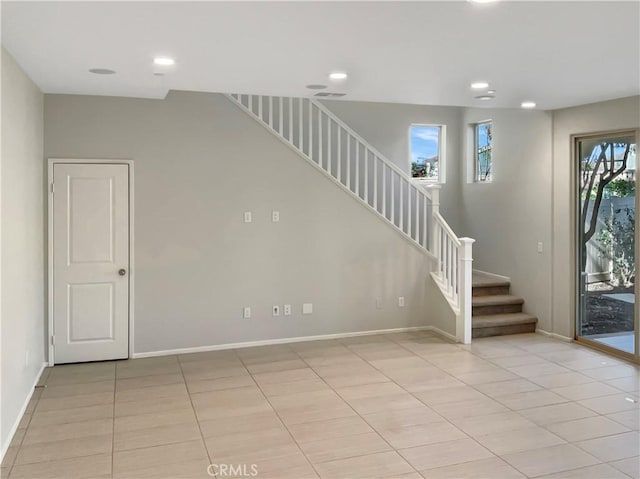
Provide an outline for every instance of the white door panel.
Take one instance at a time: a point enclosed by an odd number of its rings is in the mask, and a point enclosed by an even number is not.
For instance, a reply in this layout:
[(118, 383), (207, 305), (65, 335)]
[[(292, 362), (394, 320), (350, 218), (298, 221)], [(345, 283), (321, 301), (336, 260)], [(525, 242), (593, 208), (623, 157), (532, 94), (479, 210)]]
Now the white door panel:
[(53, 280), (55, 354), (55, 363), (62, 363), (128, 358), (129, 262), (129, 174), (127, 165), (79, 164), (54, 164), (53, 224)]

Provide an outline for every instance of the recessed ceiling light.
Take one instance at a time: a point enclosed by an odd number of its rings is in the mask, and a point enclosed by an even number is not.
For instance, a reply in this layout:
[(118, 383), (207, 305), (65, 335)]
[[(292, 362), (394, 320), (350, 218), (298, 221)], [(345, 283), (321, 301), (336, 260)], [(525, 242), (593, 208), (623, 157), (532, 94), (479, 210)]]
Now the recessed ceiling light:
[(153, 61), (155, 65), (166, 66), (171, 66), (175, 64), (175, 60), (171, 58), (167, 57), (155, 57)]
[(332, 72), (329, 76), (330, 79), (335, 80), (342, 80), (347, 78), (347, 73), (343, 72)]
[(531, 109), (536, 107), (536, 103), (532, 101), (525, 101), (521, 103), (521, 107), (527, 109)]
[(480, 81), (479, 82), (475, 82), (471, 83), (471, 88), (474, 89), (484, 89), (489, 87), (489, 83), (488, 82)]
[(480, 100), (486, 101), (491, 100), (495, 98), (495, 96), (491, 95), (479, 95), (481, 96), (476, 96), (475, 99)]
[(327, 87), (327, 85), (317, 84), (310, 84), (305, 86), (308, 89), (315, 90), (319, 90), (326, 89)]
[(486, 4), (487, 3), (494, 3), (498, 1), (499, 0), (467, 0), (470, 1), (472, 3)]
[(338, 98), (342, 97), (346, 95), (346, 93), (323, 92), (318, 92), (313, 95), (313, 96), (317, 97), (334, 98)]
[(114, 70), (102, 68), (92, 68), (94, 69), (89, 69), (89, 72), (96, 74), (103, 75), (109, 75), (117, 73)]
[(490, 94), (495, 94), (496, 92), (496, 90), (488, 90), (487, 93)]

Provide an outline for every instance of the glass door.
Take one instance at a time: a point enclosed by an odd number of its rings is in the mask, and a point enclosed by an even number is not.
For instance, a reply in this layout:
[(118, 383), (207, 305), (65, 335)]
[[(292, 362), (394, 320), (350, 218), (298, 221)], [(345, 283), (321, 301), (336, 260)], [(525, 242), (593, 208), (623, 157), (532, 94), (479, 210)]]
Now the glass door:
[(637, 201), (637, 147), (635, 131), (620, 133), (576, 138), (575, 151), (578, 164), (577, 193), (577, 281), (577, 321), (576, 336), (578, 340), (587, 341), (592, 345), (638, 360), (638, 291), (636, 277), (638, 250), (637, 238), (638, 222), (636, 213)]

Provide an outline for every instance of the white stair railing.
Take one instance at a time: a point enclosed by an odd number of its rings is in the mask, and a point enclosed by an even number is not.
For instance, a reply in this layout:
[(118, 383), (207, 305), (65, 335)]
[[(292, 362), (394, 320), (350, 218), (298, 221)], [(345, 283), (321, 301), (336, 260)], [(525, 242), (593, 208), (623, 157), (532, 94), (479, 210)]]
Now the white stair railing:
[(471, 343), (472, 331), (472, 246), (475, 240), (468, 238), (458, 238), (439, 212), (439, 190), (432, 191), (433, 236), (431, 243), (434, 247), (434, 255), (437, 259), (437, 264), (433, 276), (445, 297), (449, 302), (457, 315), (456, 336), (459, 341), (467, 344)]
[[(359, 200), (432, 258), (437, 265), (434, 277), (458, 316), (463, 315), (456, 328), (456, 335), (459, 341), (470, 342), (471, 320), (471, 308), (466, 308), (465, 303), (471, 304), (471, 240), (463, 238), (459, 240), (438, 212), (438, 188), (427, 189), (417, 186), (409, 175), (385, 157), (322, 104), (311, 99), (240, 94), (231, 94), (227, 97), (240, 107), (282, 141), (323, 172), (333, 181)], [(469, 329), (468, 337), (464, 332)], [(468, 285), (465, 281), (468, 275)]]

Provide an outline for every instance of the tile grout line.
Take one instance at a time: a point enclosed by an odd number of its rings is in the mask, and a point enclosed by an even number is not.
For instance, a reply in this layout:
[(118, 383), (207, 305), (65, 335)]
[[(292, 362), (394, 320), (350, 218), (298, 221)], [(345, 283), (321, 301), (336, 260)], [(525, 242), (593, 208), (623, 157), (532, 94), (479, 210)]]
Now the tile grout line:
[[(16, 453), (8, 469), (7, 477), (10, 477), (13, 471), (18, 454), (19, 454), (30, 427), (33, 416), (42, 397), (45, 388), (42, 388), (36, 398), (35, 403), (31, 412), (29, 418), (25, 427), (25, 432), (23, 436), (19, 442)], [(47, 383), (49, 375), (51, 371), (49, 370), (46, 375), (44, 379), (44, 386)], [(34, 394), (39, 390), (35, 390), (33, 394)], [(51, 368), (45, 368), (46, 370)], [(42, 381), (42, 379), (38, 382)]]
[(116, 360), (114, 368), (114, 382), (113, 405), (112, 432), (111, 463), (111, 478), (115, 477), (114, 463), (115, 465), (115, 432), (116, 410), (116, 402), (118, 366), (118, 362)]
[[(480, 394), (481, 394), (491, 401), (498, 403), (507, 409), (511, 412), (516, 414), (526, 420), (528, 419), (520, 414), (519, 410), (515, 410), (508, 406), (503, 403), (497, 399), (489, 396), (483, 392), (479, 390), (476, 386), (483, 383), (475, 384), (470, 384), (463, 381), (439, 367), (438, 365), (429, 361), (424, 358), (422, 358), (440, 370), (448, 374), (454, 378), (460, 381), (467, 387), (469, 387)], [(508, 461), (501, 455), (495, 453), (486, 447), (482, 444), (474, 437), (459, 428), (453, 423), (446, 418), (442, 417), (448, 422), (470, 438), (472, 440), (481, 447), (488, 451), (495, 457), (499, 459), (515, 469), (522, 474), (527, 477), (524, 471), (522, 471), (513, 464)], [(463, 348), (458, 348), (469, 353), (478, 358), (482, 360), (487, 360), (491, 363), (495, 365), (502, 370), (508, 371), (508, 369), (500, 365), (497, 365), (492, 361), (488, 358), (485, 358), (471, 351), (467, 351), (467, 350)], [(516, 379), (528, 379), (513, 373), (520, 377)], [(475, 417), (488, 416), (492, 414), (487, 414), (485, 415), (480, 415)], [(540, 448), (528, 449), (529, 450), (542, 449), (545, 447)], [(567, 441), (565, 441), (565, 444), (572, 444)], [(517, 349), (521, 349), (523, 348), (515, 347)], [(417, 353), (416, 356), (421, 357)], [(536, 424), (536, 427), (540, 427), (540, 426)], [(564, 439), (558, 436), (560, 439), (564, 440)], [(542, 389), (547, 390), (547, 387)], [(501, 381), (494, 381), (497, 382), (503, 382)], [(505, 381), (511, 381), (510, 379)], [(463, 462), (457, 464), (463, 464)], [(553, 434), (550, 430), (549, 432)], [(383, 374), (385, 373), (381, 371)], [(419, 398), (415, 398), (419, 400)]]
[[(479, 384), (474, 385), (465, 383), (468, 386), (491, 399), (492, 400), (499, 403), (513, 412), (524, 418), (525, 420), (529, 420), (519, 412), (519, 411), (540, 407), (564, 404), (577, 404), (577, 401), (565, 397), (560, 394), (557, 394), (567, 401), (559, 403), (549, 404), (550, 405), (535, 406), (518, 410), (512, 408), (503, 403), (497, 398), (492, 398), (476, 388)], [(557, 445), (570, 445), (580, 450), (590, 456), (597, 461), (597, 464), (605, 464), (607, 461), (602, 461), (575, 443), (580, 441), (569, 441), (549, 430), (547, 426), (550, 425), (542, 425), (536, 424), (536, 426), (547, 431), (565, 442)], [(497, 358), (485, 358), (475, 353), (469, 352), (483, 360), (487, 360), (501, 369), (510, 372), (519, 377), (514, 380), (525, 380), (533, 383), (540, 387), (540, 390), (551, 392), (551, 388), (544, 387), (530, 380), (529, 377), (522, 376), (509, 370), (508, 368), (498, 364), (491, 360)], [(546, 359), (538, 354), (517, 346), (512, 346), (515, 348), (525, 352), (526, 353), (537, 357), (545, 361), (559, 366), (569, 370), (571, 372), (582, 374), (581, 372), (568, 368), (561, 363), (555, 360)], [(501, 455), (494, 454), (499, 458), (510, 465), (523, 474), (525, 473), (519, 469), (508, 461)], [(605, 416), (590, 408), (583, 406), (587, 409), (596, 413), (596, 416), (591, 417), (601, 417)], [(513, 453), (530, 451), (531, 450), (543, 449), (550, 446), (544, 446), (546, 447), (528, 449), (525, 451), (518, 451)], [(552, 373), (550, 374), (537, 376), (540, 377), (552, 375), (559, 373)], [(597, 382), (602, 383), (598, 379), (591, 382)], [(609, 435), (607, 436), (598, 436), (601, 437), (609, 437), (613, 435)], [(506, 382), (504, 381), (494, 381), (497, 382)], [(535, 367), (535, 364), (531, 365)], [(511, 381), (510, 379), (505, 381)]]
[[(176, 355), (176, 360), (178, 364), (189, 400), (200, 435), (209, 463), (209, 465), (213, 464), (212, 457), (208, 449), (204, 435), (201, 428), (200, 421), (197, 414), (191, 395), (189, 388), (180, 359), (180, 355)], [(212, 477), (217, 477), (209, 473), (209, 469), (206, 470), (207, 474)]]
[[(116, 452), (114, 448), (115, 436), (115, 423), (116, 417), (115, 412), (116, 402), (117, 372), (117, 364), (114, 376), (114, 393), (113, 418), (112, 441), (112, 478), (113, 476), (114, 452)], [(171, 442), (150, 446), (146, 445), (122, 450), (127, 452), (131, 451), (140, 450), (172, 445), (179, 444), (186, 441), (179, 441), (177, 442)], [(169, 386), (181, 383), (171, 383), (169, 384), (153, 385), (136, 388), (132, 388), (125, 391), (141, 390), (161, 386)], [(160, 373), (162, 374), (132, 376), (121, 378), (125, 380), (132, 379), (138, 379), (148, 377), (152, 377), (165, 375), (167, 373)], [(88, 457), (105, 454), (106, 453), (93, 453), (93, 454), (69, 457), (64, 459), (70, 459)], [(91, 384), (98, 381), (87, 381), (89, 382), (73, 383), (68, 385), (78, 385)], [(123, 418), (147, 414), (145, 413), (139, 413), (125, 416), (119, 416)], [(137, 400), (132, 400), (123, 402), (126, 404), (132, 402), (137, 402)], [(31, 464), (36, 464), (49, 461), (39, 461)], [(178, 363), (177, 356), (176, 358), (176, 363)], [(109, 363), (114, 361), (105, 361)], [(73, 424), (71, 423), (62, 423), (65, 424)], [(108, 380), (100, 380), (104, 382)], [(78, 424), (82, 424), (81, 420)], [(151, 426), (153, 428), (159, 426)]]
[[(313, 368), (297, 351), (293, 351), (319, 378), (323, 382), (327, 385), (327, 387), (337, 395), (360, 419), (368, 425), (377, 436), (391, 448), (391, 451), (396, 452), (417, 474), (418, 472), (414, 466), (407, 461), (385, 438), (381, 436), (379, 432), (367, 422), (365, 418), (360, 415), (331, 385), (327, 383), (325, 379), (316, 372)], [(364, 457), (375, 453), (368, 454), (362, 454), (334, 460), (330, 461), (323, 461), (326, 462), (331, 462), (348, 459), (352, 459), (360, 457)]]
[[(507, 409), (511, 412), (516, 414), (526, 420), (528, 419), (520, 414), (519, 410), (515, 410), (500, 401), (496, 398), (491, 397), (479, 390), (476, 386), (483, 383), (475, 384), (469, 384), (453, 375), (436, 364), (419, 355), (412, 351), (407, 348), (405, 348), (417, 356), (420, 357), (438, 369), (446, 373), (456, 379), (460, 381), (467, 387), (469, 387), (488, 399), (499, 404)], [(445, 417), (443, 417), (445, 420), (458, 429), (476, 443), (483, 448), (487, 450), (495, 457), (508, 464), (516, 470), (523, 474), (525, 473), (519, 470), (516, 466), (510, 463), (499, 454), (495, 453), (486, 447), (482, 444), (474, 437), (459, 428)], [(487, 361), (495, 365), (499, 369), (508, 371), (508, 369), (500, 365), (495, 364), (490, 358), (486, 358), (479, 355), (478, 354), (461, 347), (458, 348), (463, 351), (467, 352), (480, 359), (480, 360)], [(511, 380), (523, 379), (528, 380), (527, 378), (520, 376), (516, 374), (517, 378)], [(500, 413), (492, 413), (490, 414), (483, 414), (474, 417), (481, 417)], [(561, 440), (565, 441), (565, 444), (570, 444), (569, 442), (558, 436)], [(527, 352), (521, 348), (514, 346), (514, 348)], [(395, 341), (399, 345), (404, 347), (405, 346)], [(540, 427), (539, 425), (535, 424), (536, 427)], [(529, 449), (530, 450), (538, 449), (539, 448)], [(504, 382), (502, 381), (493, 381), (496, 382)], [(540, 388), (545, 390), (548, 388)], [(550, 431), (547, 431), (552, 434), (554, 434)], [(470, 373), (474, 373), (471, 370)], [(566, 402), (570, 402), (568, 399)], [(437, 411), (433, 411), (438, 414)], [(457, 464), (463, 464), (463, 462)], [(510, 380), (504, 380), (507, 381), (512, 381)], [(381, 371), (383, 374), (385, 373)], [(419, 398), (415, 398), (419, 400)], [(426, 406), (430, 407), (429, 405)]]
[[(481, 444), (474, 438), (458, 427), (431, 407), (422, 401), (412, 393), (388, 376), (382, 371), (356, 352), (352, 350), (346, 345), (347, 348), (354, 354), (366, 362), (372, 367), (378, 371), (392, 382), (426, 407), (433, 411), (437, 415), (439, 416), (450, 425), (459, 431), (495, 457), (502, 458)], [(424, 360), (426, 363), (431, 364), (439, 370), (456, 379), (456, 378), (436, 365), (426, 360), (425, 359), (396, 341), (389, 339), (390, 343), (395, 344), (401, 347), (412, 354), (412, 355)], [(399, 449), (393, 448), (415, 471), (420, 474), (420, 473), (402, 454)], [(463, 464), (467, 462), (473, 462), (471, 461), (462, 461), (455, 464)], [(410, 449), (416, 447), (422, 447), (426, 445), (416, 446), (403, 449)], [(454, 345), (458, 345), (455, 343), (447, 343)], [(450, 441), (441, 441), (445, 443)], [(435, 445), (439, 443), (431, 443)], [(365, 421), (366, 423), (366, 419), (362, 418)]]
[[(581, 383), (573, 386), (579, 386), (583, 384), (590, 384), (597, 383), (610, 386), (613, 388), (618, 390), (619, 392), (611, 395), (615, 395), (622, 393), (634, 395), (634, 394), (623, 391), (600, 380), (595, 379), (590, 376), (586, 376), (583, 372), (584, 370), (576, 370), (566, 366), (560, 360), (550, 359), (544, 357), (538, 353), (534, 353), (520, 347), (514, 346), (528, 354), (536, 357), (544, 361), (567, 369), (570, 373), (574, 373), (582, 375), (592, 380), (585, 383)], [(559, 393), (554, 393), (568, 400), (565, 402), (521, 409), (523, 410), (534, 409), (538, 407), (542, 407), (563, 404), (574, 404), (595, 413), (595, 415), (590, 417), (603, 417), (622, 425), (624, 428), (626, 426), (613, 419), (607, 418), (608, 414), (602, 414), (595, 410), (579, 403), (579, 401), (584, 400), (610, 396), (609, 395), (595, 396), (587, 398), (577, 399), (568, 398)], [(519, 378), (540, 386), (541, 390), (545, 390), (553, 393), (553, 388), (548, 388), (539, 384), (534, 381), (531, 381), (531, 377), (525, 377), (514, 373), (519, 376)], [(543, 425), (535, 424), (538, 426), (553, 434), (557, 435), (547, 427), (551, 425), (565, 422), (569, 422), (585, 418), (580, 418), (567, 421), (561, 421)], [(503, 366), (495, 363), (492, 359), (499, 359), (500, 357), (496, 358), (485, 358), (490, 362), (503, 369), (509, 371), (509, 368)], [(558, 374), (568, 374), (566, 373), (553, 373), (533, 377), (541, 377), (550, 376)], [(594, 358), (600, 356), (600, 353), (588, 354)], [(519, 366), (536, 366), (537, 363), (531, 364), (524, 364)], [(526, 419), (528, 419), (520, 413), (521, 410), (513, 410)], [(597, 436), (600, 437), (607, 437), (617, 434), (611, 434), (604, 436)], [(594, 368), (588, 368), (586, 370), (599, 369), (599, 367)], [(569, 444), (575, 444), (571, 441), (565, 441)], [(603, 367), (612, 367), (607, 365), (602, 366)], [(575, 350), (582, 352), (579, 348)], [(552, 350), (550, 354), (554, 353)], [(480, 356), (478, 357), (485, 359)]]
[[(246, 364), (242, 358), (234, 348), (234, 352), (245, 368), (259, 390), (273, 411), (276, 416), (291, 438), (296, 445), (298, 449), (302, 454), (305, 459), (319, 478), (321, 477), (314, 465), (309, 458), (291, 432), (284, 421), (279, 413), (273, 406), (271, 402), (255, 379), (253, 375), (249, 370)], [(291, 349), (294, 354), (299, 357), (297, 353)]]
[[(36, 409), (40, 402), (45, 389), (43, 389), (36, 399), (36, 402), (33, 409), (26, 427), (25, 428), (25, 433), (18, 448), (18, 452), (19, 452), (23, 444), (32, 422)], [(46, 460), (42, 460), (21, 464), (19, 466), (31, 466), (37, 464), (42, 464), (53, 461), (50, 459)], [(87, 382), (84, 382), (54, 385), (52, 386), (74, 386), (92, 383), (98, 381), (91, 381)], [(76, 456), (72, 456), (64, 459), (71, 459), (87, 457), (105, 454), (103, 453), (92, 454)], [(15, 459), (17, 459), (17, 452), (9, 472), (9, 476), (13, 473), (13, 469), (15, 465)], [(51, 371), (49, 371), (44, 379), (44, 383), (47, 383)], [(44, 412), (53, 412), (58, 411), (54, 409)], [(53, 368), (45, 368), (48, 369), (53, 370)], [(50, 399), (56, 399), (55, 395), (54, 397)], [(63, 424), (71, 424), (69, 423), (60, 423)], [(106, 381), (105, 379), (100, 381)], [(54, 462), (57, 459), (53, 459)], [(62, 410), (67, 410), (65, 409), (59, 409)], [(74, 408), (67, 408), (72, 409)]]
[[(537, 383), (531, 380), (531, 377), (526, 377), (512, 371), (508, 368), (494, 362), (492, 359), (497, 359), (501, 357), (485, 358), (472, 352), (476, 356), (483, 360), (487, 360), (501, 369), (508, 371), (518, 376), (517, 380), (525, 380), (534, 384), (540, 387), (539, 390), (551, 392), (567, 400), (563, 402), (530, 407), (517, 410), (508, 407), (497, 398), (493, 398), (489, 396), (489, 398), (500, 403), (515, 413), (527, 420), (529, 419), (522, 415), (520, 411), (541, 407), (565, 404), (575, 404), (595, 413), (595, 415), (589, 417), (605, 417), (603, 418), (608, 419), (606, 414), (601, 414), (597, 411), (586, 406), (584, 406), (578, 403), (579, 400), (575, 400), (554, 392), (552, 388), (548, 388)], [(593, 380), (583, 384), (592, 384), (596, 382), (600, 384), (605, 384), (603, 381), (595, 379), (590, 376), (583, 375), (582, 371), (576, 370), (566, 366), (559, 360), (545, 358), (539, 353), (532, 352), (524, 348), (517, 346), (513, 346), (513, 347), (522, 351), (529, 355), (535, 356), (543, 361), (553, 364), (568, 370), (569, 373), (575, 373), (580, 374)], [(564, 441), (565, 442), (557, 445), (569, 445), (574, 447), (588, 455), (598, 462), (595, 464), (607, 464), (607, 461), (602, 461), (585, 449), (579, 446), (577, 443), (582, 441), (569, 441), (550, 430), (547, 426), (560, 423), (574, 421), (572, 420), (568, 421), (563, 421), (542, 425), (535, 423), (536, 427), (540, 428)], [(609, 437), (621, 434), (625, 434), (633, 431), (629, 430), (629, 431), (622, 433), (611, 434), (597, 437), (596, 439), (605, 437)], [(519, 470), (516, 466), (510, 463), (500, 455), (496, 455), (500, 458), (522, 473), (524, 474), (524, 472)], [(541, 377), (550, 376), (558, 374), (567, 374), (565, 373), (551, 373), (533, 377)], [(522, 366), (534, 366), (538, 363), (528, 364), (520, 365)], [(614, 386), (610, 386), (621, 391), (612, 395), (623, 393), (625, 393)], [(468, 385), (481, 393), (475, 386), (478, 385)], [(527, 449), (527, 451), (545, 448), (537, 448)], [(595, 354), (592, 356), (596, 357), (599, 355)], [(595, 397), (606, 397), (607, 395)], [(548, 353), (553, 354), (554, 350)], [(511, 366), (515, 368), (520, 366)], [(599, 369), (597, 368), (588, 368), (591, 369)], [(552, 446), (544, 446), (548, 448)], [(498, 382), (505, 382), (503, 381), (495, 381)], [(623, 423), (622, 426), (626, 427)], [(527, 452), (525, 451), (518, 451), (521, 452)], [(581, 349), (575, 349), (579, 351)]]
[[(490, 400), (498, 403), (512, 412), (522, 417), (526, 420), (527, 418), (521, 415), (519, 410), (515, 410), (495, 398), (492, 398), (476, 388), (477, 385), (469, 384), (457, 378), (448, 372), (439, 367), (438, 365), (427, 360), (423, 357), (410, 350), (400, 343), (391, 339), (390, 341), (402, 347), (411, 353), (415, 356), (419, 357), (435, 367), (440, 370), (452, 377), (459, 380), (467, 386), (481, 394), (486, 397)], [(494, 456), (498, 458), (523, 474), (525, 473), (519, 469), (514, 465), (510, 463), (500, 455), (495, 453), (486, 447), (482, 444), (475, 438), (459, 428), (445, 417), (440, 415), (437, 411), (433, 411), (442, 417), (446, 421), (454, 427), (459, 430), (466, 435), (477, 444), (484, 449), (485, 449)], [(376, 367), (367, 360), (354, 351), (349, 348), (355, 354), (368, 363), (373, 367), (386, 376), (383, 371)], [(565, 441), (564, 444), (574, 444), (561, 437), (546, 429), (546, 427), (542, 427), (550, 433), (556, 435), (561, 440)], [(472, 352), (468, 351), (471, 354), (483, 360), (488, 360), (478, 355)], [(400, 385), (396, 383), (397, 385), (408, 393), (415, 397), (412, 393)], [(424, 404), (431, 409), (431, 407), (416, 397), (417, 400)], [(508, 370), (500, 365), (495, 365), (499, 368), (503, 370)], [(528, 380), (527, 378), (521, 376), (517, 379), (523, 379)], [(568, 403), (573, 401), (567, 400), (566, 402), (558, 404), (563, 404)], [(542, 449), (545, 447), (539, 448), (527, 449), (529, 450)], [(480, 415), (476, 417), (492, 415), (490, 414), (486, 415)], [(394, 379), (388, 378), (393, 382), (395, 383)], [(465, 463), (464, 461), (456, 464), (461, 464)], [(549, 390), (546, 388), (540, 388), (544, 390)], [(599, 460), (590, 454), (594, 459)], [(536, 427), (541, 427), (541, 426), (536, 424)], [(523, 349), (517, 347), (515, 349)], [(465, 351), (463, 348), (458, 348), (461, 349)], [(501, 382), (500, 380), (495, 382)]]
[[(460, 387), (466, 386), (484, 396), (489, 400), (504, 407), (508, 411), (516, 414), (528, 421), (528, 418), (522, 414), (522, 412), (531, 409), (539, 408), (547, 406), (552, 406), (566, 404), (570, 404), (583, 407), (588, 411), (593, 412), (593, 416), (589, 417), (602, 417), (610, 420), (626, 428), (627, 426), (613, 419), (610, 419), (606, 416), (626, 411), (626, 410), (607, 413), (600, 413), (597, 411), (588, 407), (578, 404), (578, 400), (567, 398), (559, 394), (557, 394), (567, 400), (563, 402), (554, 404), (544, 404), (540, 406), (534, 406), (521, 409), (514, 409), (504, 404), (497, 398), (489, 396), (477, 388), (480, 386), (488, 383), (469, 384), (460, 380), (462, 384)], [(440, 417), (445, 421), (462, 432), (465, 436), (471, 436), (459, 428), (448, 419), (436, 411), (427, 404), (418, 398), (412, 393), (392, 379), (387, 376), (384, 371), (374, 366), (359, 353), (353, 350), (347, 342), (343, 343), (339, 341), (333, 341), (334, 344), (342, 346), (354, 356), (359, 358), (382, 375), (389, 380), (389, 382), (394, 384), (421, 403), (434, 412), (435, 415)], [(404, 344), (400, 342), (406, 338), (402, 337), (398, 338), (393, 338), (393, 335), (379, 335), (383, 337), (384, 341), (379, 344), (384, 345), (394, 345), (404, 349), (411, 355), (409, 356), (417, 357), (421, 359), (438, 370), (443, 372), (455, 379), (458, 379), (453, 374), (443, 369), (435, 363), (433, 363), (424, 357), (411, 350)], [(288, 432), (309, 463), (313, 470), (317, 472), (314, 465), (309, 459), (300, 446), (300, 445), (291, 432), (271, 403), (270, 399), (266, 395), (263, 390), (257, 382), (253, 374), (248, 369), (248, 368), (236, 349), (234, 353), (238, 358), (249, 375), (256, 386), (261, 392), (284, 427)], [(299, 358), (322, 382), (353, 410), (357, 417), (358, 417), (371, 427), (367, 420), (361, 415), (339, 394), (335, 388), (328, 384), (326, 380), (318, 374), (312, 366), (301, 355), (298, 351), (290, 347), (286, 349)], [(208, 458), (210, 459), (211, 457), (204, 438), (191, 396), (183, 367), (183, 363), (180, 360), (180, 356), (176, 354), (176, 360), (180, 369), (181, 377), (182, 381), (185, 385), (190, 401), (191, 407), (196, 417), (201, 437), (204, 443)], [(111, 465), (112, 469), (111, 474), (112, 478), (114, 474), (113, 468), (114, 462), (115, 425), (115, 401), (117, 390), (118, 369), (116, 362), (114, 374), (114, 402), (113, 409), (112, 432), (112, 442)], [(578, 374), (582, 374), (582, 372), (577, 370), (573, 370), (564, 366), (558, 359), (548, 359), (543, 357), (538, 353), (534, 353), (522, 347), (507, 343), (509, 347), (529, 355), (535, 356), (546, 362), (560, 366)], [(35, 413), (38, 407), (40, 402), (43, 398), (43, 393), (41, 392), (35, 399), (33, 408), (25, 429), (25, 433), (19, 442), (17, 454), (22, 446), (29, 431)], [(497, 368), (504, 371), (509, 371), (509, 369), (500, 365), (495, 363), (493, 360), (509, 356), (500, 356), (486, 357), (462, 347), (457, 347), (462, 351), (470, 354), (474, 357), (492, 364)], [(491, 381), (489, 382), (498, 383), (519, 380), (528, 381), (540, 387), (539, 391), (547, 391), (554, 392), (548, 388), (540, 385), (531, 380), (531, 378), (518, 375), (520, 374), (512, 373), (517, 376), (516, 378), (502, 381)], [(561, 437), (559, 438), (565, 441), (564, 443), (572, 446), (590, 456), (597, 461), (597, 464), (610, 464), (616, 461), (608, 461), (601, 460), (593, 456), (587, 451), (576, 445), (576, 443), (581, 441), (570, 442)], [(587, 399), (591, 399), (604, 398), (609, 396), (628, 395), (635, 397), (637, 396), (637, 392), (629, 392), (621, 390), (615, 386), (610, 386), (614, 389), (618, 390), (618, 392), (613, 394), (609, 394), (602, 396), (596, 396), (593, 398), (584, 398)], [(633, 429), (632, 430), (620, 433), (606, 435), (595, 438), (585, 439), (586, 440), (610, 437), (631, 432), (637, 433), (637, 430)], [(397, 453), (415, 470), (417, 469), (410, 463), (397, 451), (400, 451), (392, 446), (382, 437), (381, 439), (391, 447), (391, 450)], [(493, 456), (508, 464), (516, 470), (519, 470), (500, 455), (495, 454), (491, 451), (489, 451)], [(548, 429), (550, 424), (541, 425), (534, 422), (535, 426), (545, 430), (552, 434), (556, 434)], [(591, 384), (595, 383), (608, 385), (605, 381), (592, 378), (589, 376), (585, 376), (594, 380), (584, 384)], [(512, 454), (534, 450), (553, 446), (546, 446), (542, 448), (536, 447), (522, 451), (517, 451)], [(7, 472), (11, 474), (14, 466), (15, 466), (15, 458)], [(563, 373), (552, 373), (534, 377), (540, 377), (549, 376)], [(371, 453), (349, 457), (353, 458), (366, 456), (375, 453)], [(588, 466), (582, 466), (578, 468), (568, 469), (569, 470), (578, 470)], [(373, 431), (379, 436), (381, 435), (376, 429), (372, 427)], [(561, 420), (551, 424), (570, 422)], [(553, 350), (543, 354), (554, 354)], [(482, 414), (476, 417), (488, 416), (487, 414)], [(456, 464), (463, 464), (471, 461), (465, 461)], [(411, 340), (411, 337), (406, 337), (407, 342)], [(321, 422), (324, 420), (318, 420), (316, 421), (309, 421), (312, 422)], [(477, 443), (479, 442), (472, 437), (469, 437)], [(481, 444), (479, 444), (483, 449), (488, 449)], [(414, 335), (414, 337), (420, 337), (420, 335)], [(623, 458), (618, 460), (624, 460), (629, 458)], [(451, 344), (455, 345), (455, 343), (445, 343), (446, 344)], [(45, 383), (48, 379), (48, 373), (46, 378)], [(232, 387), (226, 389), (236, 389)], [(523, 391), (522, 395), (528, 391)], [(444, 443), (448, 441), (440, 441)], [(407, 450), (411, 448), (403, 448)], [(328, 463), (332, 461), (324, 461)], [(593, 369), (600, 369), (598, 368), (590, 368)], [(421, 447), (419, 446), (411, 446), (414, 447)], [(441, 467), (448, 467), (446, 466), (438, 466)], [(520, 394), (516, 392), (515, 394)], [(474, 371), (469, 372), (473, 373)]]

